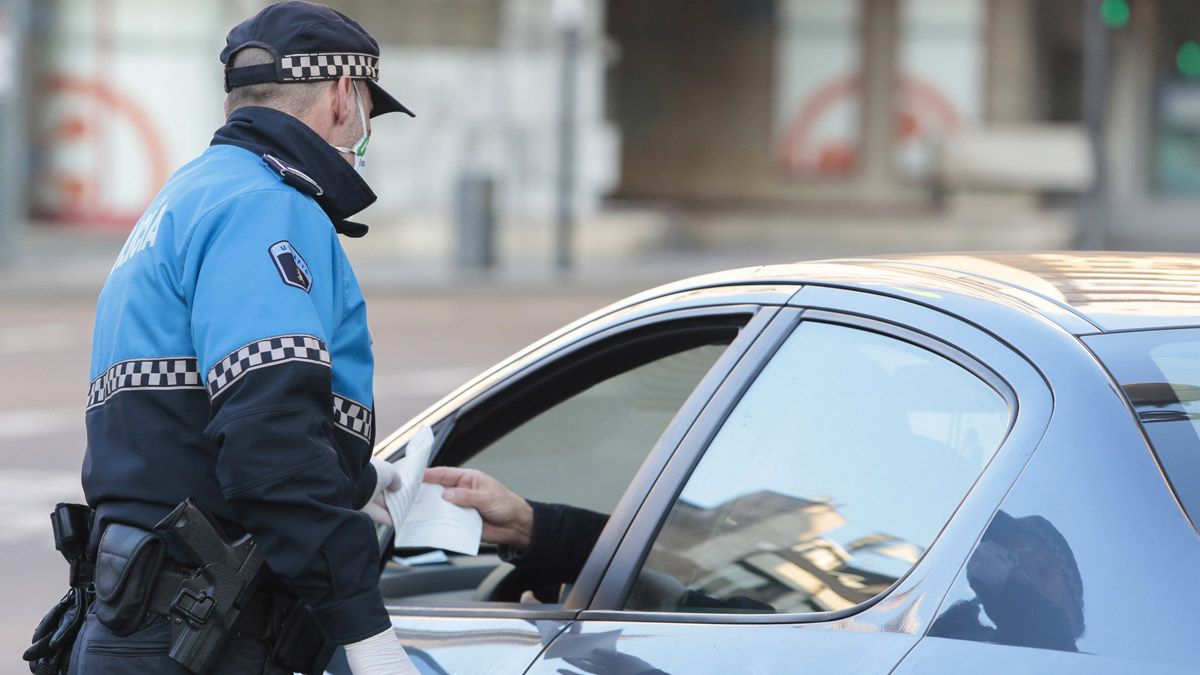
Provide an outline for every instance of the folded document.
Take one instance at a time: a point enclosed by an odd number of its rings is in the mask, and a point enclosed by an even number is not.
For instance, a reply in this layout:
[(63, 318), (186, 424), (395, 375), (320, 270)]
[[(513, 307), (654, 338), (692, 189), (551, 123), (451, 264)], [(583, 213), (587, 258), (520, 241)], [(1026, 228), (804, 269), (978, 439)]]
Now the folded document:
[(455, 505), (442, 498), (443, 486), (422, 483), (423, 474), (429, 463), (434, 443), (433, 433), (428, 426), (422, 426), (408, 442), (405, 456), (395, 463), (401, 479), (400, 490), (385, 492), (385, 499), (396, 530), (395, 543), (396, 548), (436, 548), (469, 555), (478, 554), (482, 528), (482, 519), (476, 510)]

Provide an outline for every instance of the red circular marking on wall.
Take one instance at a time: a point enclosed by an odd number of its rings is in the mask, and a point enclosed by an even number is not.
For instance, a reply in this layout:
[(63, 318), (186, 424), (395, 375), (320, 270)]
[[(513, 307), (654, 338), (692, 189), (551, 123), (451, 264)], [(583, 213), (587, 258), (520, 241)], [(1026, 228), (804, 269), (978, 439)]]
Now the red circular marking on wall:
[[(136, 136), (141, 142), (149, 170), (145, 186), (143, 205), (131, 210), (118, 210), (104, 205), (94, 197), (101, 177), (57, 174), (44, 177), (44, 181), (64, 193), (64, 208), (43, 209), (37, 216), (61, 222), (126, 227), (136, 222), (142, 212), (169, 177), (169, 166), (164, 143), (151, 119), (134, 101), (114, 91), (102, 82), (55, 74), (43, 82), (43, 91), (74, 94), (93, 100), (104, 109), (110, 110), (132, 126)], [(103, 132), (77, 114), (71, 114), (53, 131), (80, 143)], [(42, 144), (53, 145), (53, 140), (41, 139)]]
[[(787, 172), (797, 174), (844, 175), (852, 172), (857, 166), (858, 148), (850, 143), (835, 141), (819, 147), (813, 137), (817, 122), (836, 105), (861, 94), (862, 82), (858, 76), (848, 76), (834, 80), (819, 88), (800, 107), (798, 112), (783, 134), (777, 155), (777, 164)], [(918, 79), (902, 76), (897, 81), (899, 107), (897, 111), (896, 134), (898, 140), (914, 140), (927, 130), (926, 120), (933, 119), (940, 128), (950, 130), (957, 129), (961, 124), (961, 119), (953, 104), (935, 87)]]
[[(815, 166), (805, 166), (805, 151), (811, 143), (810, 139), (816, 124), (822, 116), (837, 103), (858, 93), (862, 87), (858, 77), (852, 76), (832, 81), (818, 89), (801, 107), (795, 118), (784, 134), (779, 154), (779, 165), (788, 173), (803, 173), (818, 169), (820, 162)], [(840, 146), (835, 153), (839, 158), (836, 167), (839, 173), (848, 173), (853, 170), (857, 162), (856, 148)], [(820, 150), (814, 149), (813, 155), (819, 159), (826, 153)]]

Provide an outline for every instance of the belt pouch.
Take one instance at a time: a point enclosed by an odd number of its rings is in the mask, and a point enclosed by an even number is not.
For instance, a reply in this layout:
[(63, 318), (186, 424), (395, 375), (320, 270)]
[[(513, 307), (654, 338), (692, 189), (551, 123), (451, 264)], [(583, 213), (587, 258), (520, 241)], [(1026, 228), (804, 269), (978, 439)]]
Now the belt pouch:
[(99, 545), (95, 572), (96, 610), (97, 618), (110, 630), (118, 636), (128, 635), (138, 628), (147, 608), (164, 561), (164, 543), (155, 533), (124, 524), (114, 523), (106, 528)]
[(332, 657), (335, 645), (327, 641), (310, 612), (303, 604), (297, 603), (290, 608), (277, 628), (275, 640), (270, 656), (272, 662), (292, 672), (313, 675), (323, 673)]

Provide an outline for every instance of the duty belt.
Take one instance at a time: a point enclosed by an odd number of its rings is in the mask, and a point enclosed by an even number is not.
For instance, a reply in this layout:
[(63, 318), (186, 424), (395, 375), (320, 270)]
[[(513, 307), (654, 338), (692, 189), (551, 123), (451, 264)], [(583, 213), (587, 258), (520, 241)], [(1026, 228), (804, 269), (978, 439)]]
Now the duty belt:
[[(210, 596), (193, 591), (183, 583), (195, 575), (198, 570), (169, 564), (159, 574), (146, 607), (148, 612), (166, 617), (177, 622), (186, 618), (201, 624), (208, 620), (215, 608), (215, 603)], [(240, 612), (232, 628), (235, 633), (270, 644), (277, 635), (276, 627), (282, 624), (287, 615), (298, 608), (296, 600), (278, 591), (267, 590), (260, 587), (256, 589)]]

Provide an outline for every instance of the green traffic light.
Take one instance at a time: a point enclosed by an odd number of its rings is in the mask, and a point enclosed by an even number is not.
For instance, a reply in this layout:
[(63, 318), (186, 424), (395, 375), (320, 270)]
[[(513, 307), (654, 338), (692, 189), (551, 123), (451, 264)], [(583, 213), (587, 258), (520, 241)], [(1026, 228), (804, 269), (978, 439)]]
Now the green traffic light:
[(1102, 21), (1110, 28), (1121, 28), (1125, 26), (1129, 23), (1131, 15), (1130, 6), (1128, 0), (1102, 0), (1100, 8)]
[(1200, 44), (1194, 41), (1188, 41), (1179, 48), (1176, 55), (1176, 62), (1179, 72), (1183, 75), (1190, 78), (1200, 77)]

